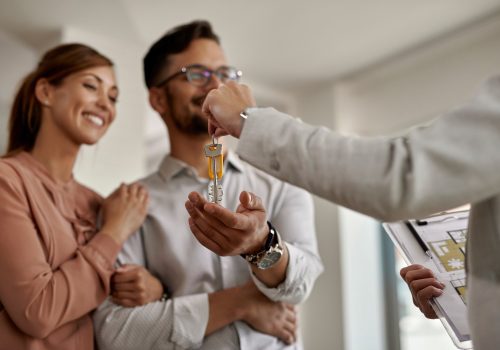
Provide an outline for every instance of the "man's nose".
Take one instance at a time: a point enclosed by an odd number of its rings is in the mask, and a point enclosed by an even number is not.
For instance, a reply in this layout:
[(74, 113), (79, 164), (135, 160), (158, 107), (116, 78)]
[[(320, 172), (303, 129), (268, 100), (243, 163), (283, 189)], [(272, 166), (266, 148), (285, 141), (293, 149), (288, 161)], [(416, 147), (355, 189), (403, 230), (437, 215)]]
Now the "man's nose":
[(207, 84), (206, 87), (207, 90), (210, 90), (218, 88), (222, 83), (221, 79), (215, 74), (211, 74), (211, 75)]

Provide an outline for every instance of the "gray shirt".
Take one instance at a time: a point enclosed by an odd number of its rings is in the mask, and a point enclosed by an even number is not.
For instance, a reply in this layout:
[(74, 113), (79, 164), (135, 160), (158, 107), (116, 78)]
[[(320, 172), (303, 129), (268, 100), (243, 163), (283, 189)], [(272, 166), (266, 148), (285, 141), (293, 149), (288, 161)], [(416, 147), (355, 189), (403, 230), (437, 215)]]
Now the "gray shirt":
[(300, 123), (290, 117), (271, 108), (251, 110), (243, 128), (237, 152), (243, 159), (275, 176), (349, 208), (386, 221), (393, 221), (413, 217), (421, 217), (471, 202), (467, 256), (468, 309), (473, 343), (476, 350), (498, 349), (500, 342), (500, 76), (495, 76), (486, 82), (476, 97), (462, 107), (446, 113), (429, 126), (413, 129), (406, 137), (392, 138), (360, 138), (344, 136), (321, 127), (315, 127)]
[(252, 192), (261, 197), (267, 210), (268, 218), (279, 231), (288, 248), (290, 258), (285, 281), (276, 288), (268, 288), (253, 275), (247, 262), (241, 257), (220, 257), (202, 246), (190, 231), (188, 224), (188, 215), (183, 205), (191, 191), (198, 191), (206, 196), (208, 180), (197, 176), (195, 169), (172, 157), (166, 156), (158, 171), (143, 180), (150, 193), (149, 212), (141, 231), (130, 237), (124, 246), (119, 258), (120, 262), (144, 265), (168, 287), (172, 299), (150, 303), (142, 307), (124, 308), (107, 301), (93, 314), (97, 341), (100, 349), (186, 349), (191, 348), (214, 349), (302, 349), (300, 343), (288, 346), (274, 337), (255, 331), (243, 322), (235, 322), (204, 338), (209, 312), (208, 293), (243, 284), (252, 278), (259, 289), (271, 299), (295, 303), (303, 301), (309, 294), (316, 279), (323, 269), (322, 263), (318, 254), (315, 234), (312, 199), (306, 192), (276, 179), (243, 162), (234, 154), (229, 152), (225, 164), (225, 173), (222, 181), (224, 192), (222, 205), (232, 210), (236, 209), (240, 192), (244, 190)]

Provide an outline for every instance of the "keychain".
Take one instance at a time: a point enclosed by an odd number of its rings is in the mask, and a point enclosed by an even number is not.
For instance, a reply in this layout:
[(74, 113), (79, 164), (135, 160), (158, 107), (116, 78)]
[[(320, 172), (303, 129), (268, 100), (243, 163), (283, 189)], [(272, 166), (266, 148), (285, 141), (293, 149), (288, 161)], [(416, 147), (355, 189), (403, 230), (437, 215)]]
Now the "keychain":
[(208, 197), (209, 201), (215, 203), (220, 204), (222, 200), (223, 193), (222, 186), (220, 182), (222, 178), (223, 174), (223, 163), (222, 144), (219, 144), (217, 139), (212, 136), (212, 144), (205, 145), (204, 149), (205, 155), (208, 159), (208, 170), (209, 178), (208, 193)]

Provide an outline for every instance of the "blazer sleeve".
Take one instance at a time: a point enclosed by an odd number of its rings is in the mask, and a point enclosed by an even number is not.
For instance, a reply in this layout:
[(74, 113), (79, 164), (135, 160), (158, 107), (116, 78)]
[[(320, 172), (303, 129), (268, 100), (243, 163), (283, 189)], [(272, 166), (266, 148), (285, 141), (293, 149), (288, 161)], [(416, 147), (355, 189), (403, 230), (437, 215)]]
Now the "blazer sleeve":
[(343, 206), (386, 221), (393, 221), (409, 217), (418, 217), (464, 204), (477, 202), (491, 197), (500, 191), (500, 173), (498, 169), (500, 162), (500, 76), (495, 76), (487, 81), (474, 99), (462, 107), (448, 112), (426, 127), (415, 128), (404, 137), (394, 138), (381, 137), (373, 138), (361, 138), (345, 136), (325, 128), (307, 125), (271, 108), (251, 110), (243, 128), (237, 152), (244, 159), (255, 166), (275, 176)]
[(110, 289), (110, 277), (113, 271), (112, 265), (120, 247), (109, 237), (98, 234), (88, 244), (77, 249), (72, 257), (53, 270), (47, 262), (42, 244), (38, 237), (37, 230), (32, 217), (22, 182), (16, 172), (3, 162), (0, 166), (0, 279), (0, 300), (9, 316), (20, 330), (34, 338), (44, 338), (60, 326), (88, 314), (104, 300)]

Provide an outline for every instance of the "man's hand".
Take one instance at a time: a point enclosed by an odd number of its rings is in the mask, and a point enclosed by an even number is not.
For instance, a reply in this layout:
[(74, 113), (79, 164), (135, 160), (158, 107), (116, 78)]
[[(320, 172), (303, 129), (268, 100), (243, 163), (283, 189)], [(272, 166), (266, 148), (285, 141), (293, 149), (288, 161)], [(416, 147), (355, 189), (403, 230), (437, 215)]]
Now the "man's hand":
[(414, 304), (418, 307), (425, 316), (430, 319), (435, 319), (438, 317), (428, 301), (432, 298), (440, 296), (443, 292), (445, 285), (437, 280), (434, 276), (433, 272), (429, 269), (417, 264), (413, 264), (400, 270), (400, 275), (408, 285), (412, 295)]
[(297, 314), (296, 307), (293, 305), (272, 301), (262, 294), (252, 282), (244, 286), (246, 294), (249, 294), (240, 301), (245, 305), (245, 311), (243, 314), (243, 320), (253, 328), (260, 332), (268, 334), (277, 337), (287, 344), (291, 344), (296, 341), (297, 331)]
[(235, 213), (219, 205), (207, 202), (199, 193), (191, 192), (188, 197), (189, 199), (185, 204), (187, 210), (190, 216), (189, 221), (190, 229), (201, 244), (212, 251), (221, 256), (234, 255), (253, 253), (260, 251), (264, 245), (268, 235), (269, 230), (267, 225), (265, 209), (260, 198), (248, 192), (243, 191), (240, 195), (240, 203)]
[(207, 96), (202, 107), (203, 113), (208, 117), (209, 123), (209, 134), (218, 137), (229, 134), (235, 137), (239, 138), (243, 124), (240, 114), (247, 108), (256, 106), (255, 100), (249, 87), (232, 81), (220, 85), (219, 88), (211, 90)]
[(150, 274), (148, 270), (144, 267), (139, 265), (124, 265), (116, 270), (112, 277), (112, 286), (113, 292), (112, 294), (113, 302), (121, 306), (130, 307), (140, 306), (161, 299), (163, 292), (163, 287), (161, 283), (157, 278)]

